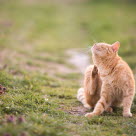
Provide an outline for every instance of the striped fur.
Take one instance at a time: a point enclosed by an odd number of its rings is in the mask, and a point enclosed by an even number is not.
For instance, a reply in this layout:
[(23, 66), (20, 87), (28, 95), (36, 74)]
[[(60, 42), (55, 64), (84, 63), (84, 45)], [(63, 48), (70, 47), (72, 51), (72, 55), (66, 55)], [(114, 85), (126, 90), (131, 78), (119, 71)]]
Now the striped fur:
[(91, 65), (87, 67), (85, 72), (84, 79), (84, 88), (80, 88), (78, 91), (77, 98), (84, 106), (85, 107), (89, 109), (94, 108), (94, 107), (99, 99), (100, 98), (101, 82), (98, 72), (97, 67), (93, 65)]
[[(77, 95), (77, 99), (82, 103), (85, 108), (89, 109), (94, 108), (96, 104), (100, 98), (101, 88), (102, 83), (99, 75), (97, 67), (93, 65), (91, 65), (87, 67), (85, 72), (84, 83), (84, 88), (80, 88), (78, 91)], [(103, 104), (103, 101), (98, 102), (100, 103), (100, 108), (101, 106), (104, 110), (105, 108), (105, 111), (110, 112), (112, 112), (112, 108), (110, 107), (106, 107), (104, 102)]]
[(85, 97), (85, 95), (84, 88), (79, 88), (77, 95), (78, 102), (79, 100), (83, 105), (85, 108), (90, 109), (91, 109), (91, 106), (88, 104), (87, 103)]

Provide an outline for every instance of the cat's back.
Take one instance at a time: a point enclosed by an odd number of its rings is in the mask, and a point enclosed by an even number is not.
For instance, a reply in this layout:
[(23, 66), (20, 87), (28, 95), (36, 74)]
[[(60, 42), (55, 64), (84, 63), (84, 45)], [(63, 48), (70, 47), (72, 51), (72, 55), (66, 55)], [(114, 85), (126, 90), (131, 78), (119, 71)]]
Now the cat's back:
[(119, 85), (117, 86), (122, 86), (120, 87), (124, 86), (128, 84), (132, 86), (133, 88), (135, 86), (135, 82), (133, 73), (131, 69), (127, 63), (121, 58), (119, 56), (119, 60), (117, 64), (114, 68), (111, 74), (112, 81), (113, 80), (115, 80), (113, 81)]
[(134, 78), (133, 73), (131, 69), (127, 63), (121, 58), (120, 58), (115, 68), (115, 71), (113, 71), (114, 73), (119, 75), (120, 76), (128, 77), (129, 79), (129, 75), (133, 80)]
[(131, 69), (127, 63), (121, 58), (120, 58), (112, 73), (110, 78), (109, 79), (110, 84), (113, 88), (112, 92), (111, 90), (111, 96), (112, 94), (113, 101), (112, 105), (117, 106), (121, 106), (123, 98), (126, 96), (135, 94), (135, 82), (133, 73)]

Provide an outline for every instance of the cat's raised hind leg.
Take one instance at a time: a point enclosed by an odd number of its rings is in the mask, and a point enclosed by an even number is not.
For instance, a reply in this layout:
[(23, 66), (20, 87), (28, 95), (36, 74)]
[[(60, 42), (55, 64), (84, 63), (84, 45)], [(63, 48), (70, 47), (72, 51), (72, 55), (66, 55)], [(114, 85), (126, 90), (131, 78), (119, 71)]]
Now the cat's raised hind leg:
[(85, 108), (89, 109), (94, 108), (94, 107), (98, 100), (99, 99), (96, 93), (96, 88), (98, 88), (98, 82), (97, 84), (98, 80), (97, 82), (98, 78), (98, 71), (96, 66), (91, 65), (88, 67), (87, 68), (85, 72), (84, 79), (84, 88), (80, 88), (78, 91), (77, 98), (84, 106)]
[(92, 65), (91, 65), (88, 67), (87, 68), (85, 72), (84, 81), (84, 85), (85, 93), (88, 93), (90, 95), (94, 95), (96, 93), (96, 89), (98, 84), (98, 78), (99, 74), (98, 76), (98, 70), (96, 66)]
[(86, 70), (84, 80), (84, 85), (85, 97), (87, 104), (88, 104), (92, 107), (94, 108), (95, 105), (100, 97), (101, 81), (99, 76), (97, 67), (92, 65), (90, 65)]

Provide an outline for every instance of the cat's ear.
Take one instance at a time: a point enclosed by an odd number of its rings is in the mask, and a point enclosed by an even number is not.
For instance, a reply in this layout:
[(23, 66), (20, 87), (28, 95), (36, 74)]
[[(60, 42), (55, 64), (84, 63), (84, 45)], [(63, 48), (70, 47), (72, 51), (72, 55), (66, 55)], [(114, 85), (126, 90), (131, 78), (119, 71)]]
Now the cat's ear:
[(116, 41), (118, 42), (116, 42), (112, 44), (112, 48), (114, 52), (117, 52), (120, 46), (120, 42)]

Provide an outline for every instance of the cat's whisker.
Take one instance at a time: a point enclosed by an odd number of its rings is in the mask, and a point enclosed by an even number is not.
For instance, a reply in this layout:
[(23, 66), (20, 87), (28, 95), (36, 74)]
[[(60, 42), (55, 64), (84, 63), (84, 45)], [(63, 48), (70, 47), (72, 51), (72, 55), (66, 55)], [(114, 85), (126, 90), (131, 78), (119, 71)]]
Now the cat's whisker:
[(89, 48), (88, 47), (86, 48), (79, 48), (76, 50), (80, 52), (84, 52), (88, 51)]
[(88, 49), (87, 47), (85, 51), (80, 51), (80, 53), (88, 54), (90, 51), (91, 47), (88, 47)]
[(103, 41), (101, 42), (105, 43), (107, 42)]
[(91, 36), (92, 38), (93, 43), (98, 43), (95, 37), (93, 36)]
[(95, 43), (97, 43), (97, 41), (95, 40), (92, 41)]

